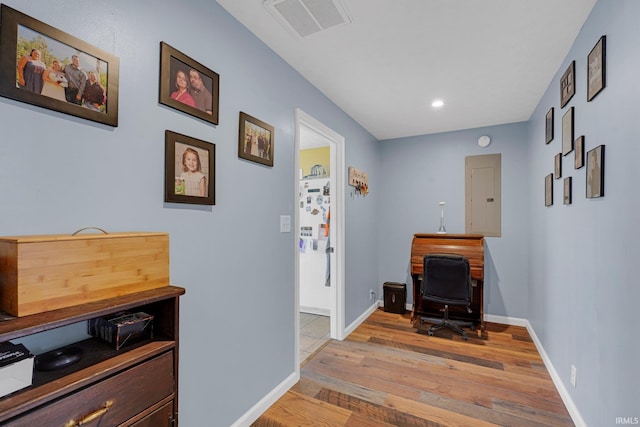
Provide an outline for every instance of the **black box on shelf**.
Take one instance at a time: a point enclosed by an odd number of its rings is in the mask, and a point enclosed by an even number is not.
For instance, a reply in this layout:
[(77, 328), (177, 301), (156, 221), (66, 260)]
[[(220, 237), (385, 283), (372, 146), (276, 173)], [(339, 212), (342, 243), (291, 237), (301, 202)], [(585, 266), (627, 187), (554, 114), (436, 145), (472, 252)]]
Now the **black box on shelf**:
[(128, 345), (147, 339), (153, 338), (153, 316), (143, 312), (137, 312), (135, 313), (120, 313), (112, 317), (91, 319), (88, 326), (89, 334), (95, 337), (103, 340), (113, 345), (118, 350)]
[(406, 295), (406, 283), (386, 282), (383, 284), (384, 300), (384, 311), (394, 313), (403, 314), (405, 313)]

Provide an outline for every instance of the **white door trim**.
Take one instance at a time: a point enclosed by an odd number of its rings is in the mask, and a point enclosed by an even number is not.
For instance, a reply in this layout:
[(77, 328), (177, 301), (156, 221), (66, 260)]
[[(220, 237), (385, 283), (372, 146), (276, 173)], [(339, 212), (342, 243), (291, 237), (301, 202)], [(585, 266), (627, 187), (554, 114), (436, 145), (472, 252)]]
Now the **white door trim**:
[[(344, 280), (345, 251), (344, 238), (345, 200), (345, 138), (297, 107), (295, 113), (295, 133), (294, 148), (295, 154), (294, 195), (298, 195), (299, 187), (299, 177), (298, 173), (300, 166), (299, 152), (300, 148), (300, 128), (303, 126), (328, 140), (330, 148), (332, 182), (335, 177), (335, 185), (331, 185), (331, 216), (330, 237), (332, 245), (335, 249), (332, 259), (331, 274), (330, 313), (331, 311), (330, 336), (334, 339), (343, 340), (345, 335)], [(295, 284), (295, 347), (296, 351), (295, 360), (296, 368), (299, 372), (299, 334), (300, 330), (299, 317), (299, 272), (299, 251), (296, 249), (294, 270)], [(299, 210), (294, 202), (294, 230), (296, 234), (299, 227)], [(297, 238), (295, 242), (297, 247)]]

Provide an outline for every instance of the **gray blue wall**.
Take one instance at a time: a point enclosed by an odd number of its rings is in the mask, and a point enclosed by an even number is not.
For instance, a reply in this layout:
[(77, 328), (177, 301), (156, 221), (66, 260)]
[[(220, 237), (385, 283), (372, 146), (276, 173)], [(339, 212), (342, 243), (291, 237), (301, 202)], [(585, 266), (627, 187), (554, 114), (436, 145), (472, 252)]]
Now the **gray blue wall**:
[[(640, 26), (640, 2), (633, 0), (599, 0), (530, 120), (527, 155), (530, 160), (530, 174), (528, 183), (530, 222), (528, 271), (527, 316), (586, 422), (591, 426), (614, 426), (616, 417), (640, 417), (639, 367), (640, 345), (635, 332), (638, 321), (638, 302), (640, 298), (638, 275), (640, 228), (638, 221), (640, 205), (639, 189), (640, 127), (638, 103), (640, 96)], [(573, 176), (573, 202), (569, 207), (562, 204), (562, 179), (554, 182), (555, 201), (552, 207), (544, 208), (544, 176), (553, 171), (553, 155), (561, 151), (561, 117), (571, 105), (575, 107), (575, 135), (585, 135), (585, 152), (601, 144), (605, 144), (605, 198), (585, 199), (586, 167), (574, 170), (574, 152), (562, 159), (563, 176)], [(602, 34), (607, 36), (606, 87), (592, 102), (586, 102), (586, 84), (587, 56)], [(559, 104), (559, 78), (572, 60), (576, 60), (576, 94), (563, 110)], [(548, 145), (544, 144), (544, 117), (550, 107), (555, 107), (556, 138)], [(568, 382), (572, 363), (577, 369), (577, 386), (575, 390)]]
[[(464, 232), (464, 156), (493, 153), (502, 153), (502, 238), (487, 238), (486, 309), (487, 314), (528, 319), (583, 418), (591, 426), (615, 425), (615, 417), (638, 417), (639, 348), (634, 332), (640, 289), (637, 283), (638, 243), (639, 129), (637, 101), (640, 94), (640, 32), (637, 28), (640, 5), (636, 0), (600, 0), (529, 122), (388, 141), (379, 143), (211, 0), (165, 1), (10, 0), (6, 4), (120, 57), (120, 125), (112, 128), (0, 97), (0, 177), (5, 184), (0, 209), (0, 235), (66, 233), (91, 224), (115, 231), (153, 230), (171, 233), (171, 281), (188, 289), (182, 303), (180, 395), (181, 425), (190, 426), (214, 419), (216, 425), (230, 425), (294, 371), (294, 234), (279, 233), (279, 215), (293, 215), (295, 209), (293, 111), (297, 106), (346, 138), (346, 163), (370, 174), (370, 196), (346, 200), (346, 325), (357, 319), (370, 304), (368, 290), (390, 280), (410, 283), (408, 260), (412, 233), (437, 231), (440, 200), (446, 201), (446, 228), (451, 233)], [(587, 150), (606, 143), (606, 197), (594, 201), (584, 199), (585, 169), (573, 170), (573, 154), (563, 159), (563, 172), (574, 179), (574, 200), (571, 206), (561, 205), (562, 181), (554, 182), (555, 205), (544, 208), (544, 176), (553, 171), (553, 157), (560, 149), (561, 110), (559, 106), (559, 77), (572, 59), (576, 60), (577, 93), (569, 104), (576, 110), (576, 135), (585, 135)], [(159, 41), (164, 41), (221, 74), (220, 125), (214, 126), (157, 104)], [(164, 139), (165, 128), (216, 144), (216, 207), (163, 204)], [(244, 111), (276, 126), (275, 167), (269, 168), (237, 159), (238, 111)], [(593, 102), (586, 103), (586, 56), (602, 33), (607, 35), (607, 87)], [(556, 137), (550, 145), (544, 145), (544, 116), (554, 106)], [(477, 147), (477, 136), (489, 134), (493, 141), (487, 149)], [(570, 364), (578, 368), (578, 387), (569, 386)]]
[[(381, 281), (397, 281), (407, 283), (408, 295), (412, 294), (409, 258), (413, 233), (437, 233), (440, 222), (440, 201), (445, 201), (445, 226), (448, 233), (465, 233), (465, 156), (501, 153), (502, 185), (502, 237), (486, 237), (485, 270), (485, 313), (515, 317), (526, 317), (526, 294), (528, 199), (525, 191), (529, 169), (526, 149), (527, 123), (514, 124), (384, 141), (381, 145), (383, 182), (381, 199), (379, 232), (381, 237), (379, 251)], [(488, 148), (480, 148), (476, 142), (480, 135), (489, 135), (492, 141)]]
[[(294, 164), (294, 109), (298, 107), (346, 138), (346, 161), (369, 173), (374, 189), (379, 177), (378, 142), (223, 10), (215, 1), (119, 0), (102, 1), (64, 0), (9, 0), (5, 4), (120, 57), (119, 127), (113, 128), (0, 97), (1, 142), (0, 147), (0, 180), (6, 184), (0, 205), (0, 235), (70, 233), (84, 226), (97, 226), (111, 231), (149, 230), (170, 232), (171, 282), (186, 288), (181, 313), (180, 396), (181, 426), (230, 425), (294, 371), (294, 267), (295, 233), (279, 233), (279, 215), (294, 215), (296, 191)], [(167, 43), (220, 74), (220, 124), (215, 126), (158, 104), (159, 41)], [(165, 128), (216, 144), (216, 205), (212, 207), (163, 203)], [(358, 267), (347, 271), (346, 316), (347, 326), (370, 305), (368, 290), (377, 283), (377, 271), (364, 266), (377, 263), (376, 210), (376, 191), (366, 199), (346, 200), (347, 262)], [(273, 168), (237, 159), (238, 111), (245, 112), (275, 126), (275, 156)]]

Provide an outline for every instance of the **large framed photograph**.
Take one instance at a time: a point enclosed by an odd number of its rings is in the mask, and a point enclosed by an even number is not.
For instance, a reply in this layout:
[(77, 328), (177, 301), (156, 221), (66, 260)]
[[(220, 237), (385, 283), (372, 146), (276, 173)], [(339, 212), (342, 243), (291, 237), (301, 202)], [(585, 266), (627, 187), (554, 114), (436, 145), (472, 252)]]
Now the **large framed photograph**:
[(160, 42), (160, 75), (159, 102), (187, 114), (217, 125), (219, 116), (219, 75), (215, 72), (163, 42)]
[(574, 135), (574, 107), (570, 107), (567, 111), (563, 116), (562, 121), (562, 155), (565, 156), (570, 153), (573, 149)]
[(563, 74), (560, 81), (560, 104), (562, 108), (568, 103), (575, 93), (575, 61), (572, 61), (568, 68)]
[(274, 127), (241, 111), (240, 113), (239, 124), (238, 157), (273, 167), (274, 143)]
[(551, 173), (545, 176), (545, 206), (548, 207), (552, 205), (553, 205), (553, 173)]
[(118, 58), (84, 41), (2, 4), (0, 10), (1, 15), (0, 32), (0, 96), (4, 97), (116, 127), (118, 123), (118, 84), (119, 62)]
[(587, 152), (587, 156), (586, 193), (586, 198), (596, 198), (604, 196), (604, 160), (605, 146), (601, 145)]
[(215, 205), (215, 144), (214, 144), (167, 130), (165, 130), (165, 202)]
[(588, 55), (587, 84), (587, 101), (590, 101), (604, 89), (606, 85), (606, 36), (603, 35), (596, 44)]
[(554, 136), (554, 109), (552, 106), (549, 111), (548, 111), (546, 115), (545, 128), (545, 143), (548, 144), (553, 140)]

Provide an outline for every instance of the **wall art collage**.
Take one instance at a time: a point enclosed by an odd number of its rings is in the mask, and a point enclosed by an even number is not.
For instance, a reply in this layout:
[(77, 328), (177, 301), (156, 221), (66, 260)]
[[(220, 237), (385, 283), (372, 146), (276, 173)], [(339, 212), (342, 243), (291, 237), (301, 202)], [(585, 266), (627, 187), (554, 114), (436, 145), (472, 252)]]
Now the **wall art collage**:
[[(118, 126), (119, 58), (65, 32), (2, 4), (0, 8), (0, 96), (114, 127)], [(217, 73), (164, 42), (160, 42), (160, 62), (159, 103), (214, 125), (219, 125), (219, 109), (220, 77)], [(215, 144), (167, 130), (165, 134), (165, 202), (215, 205)], [(239, 112), (238, 158), (273, 167), (275, 136), (274, 127), (243, 112)]]
[[(568, 106), (562, 115), (561, 126), (561, 144), (560, 151), (554, 154), (554, 171), (545, 176), (545, 207), (553, 206), (553, 181), (563, 178), (563, 158), (574, 152), (574, 171), (585, 166), (585, 135), (575, 136), (575, 117), (576, 111), (574, 106)], [(591, 102), (606, 86), (606, 36), (602, 35), (587, 57), (587, 102)], [(600, 144), (586, 152), (586, 168), (585, 197), (589, 199), (604, 197), (605, 169), (605, 144)], [(576, 61), (574, 59), (560, 78), (560, 110), (564, 109), (576, 93), (575, 68)], [(550, 144), (554, 138), (554, 106), (548, 110), (545, 119), (545, 144)], [(563, 183), (563, 204), (569, 206), (572, 202), (573, 180), (567, 167)]]

